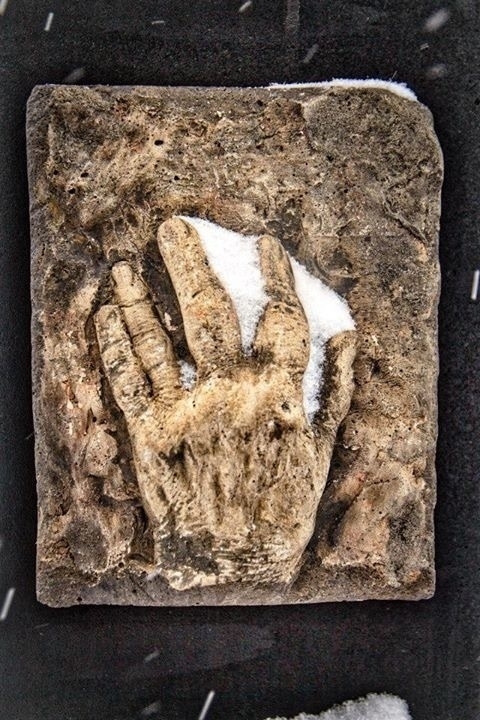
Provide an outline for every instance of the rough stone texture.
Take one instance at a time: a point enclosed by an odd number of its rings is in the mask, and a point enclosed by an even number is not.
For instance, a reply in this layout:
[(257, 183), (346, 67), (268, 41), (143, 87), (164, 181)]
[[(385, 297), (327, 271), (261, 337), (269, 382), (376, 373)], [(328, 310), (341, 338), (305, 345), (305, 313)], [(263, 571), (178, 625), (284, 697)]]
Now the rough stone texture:
[[(34, 89), (28, 108), (28, 139), (32, 237), (33, 370), (39, 517), (37, 578), (39, 600), (54, 606), (84, 603), (177, 604), (251, 604), (375, 598), (418, 599), (433, 593), (433, 528), (437, 358), (436, 314), (439, 286), (437, 243), (443, 161), (427, 108), (384, 89), (313, 88), (309, 89), (91, 88), (45, 86)], [(160, 542), (140, 488), (136, 450), (128, 418), (107, 378), (98, 320), (113, 301), (112, 267), (124, 260), (144, 282), (162, 318), (168, 313), (168, 334), (177, 357), (190, 358), (179, 306), (156, 242), (160, 223), (178, 214), (202, 216), (239, 232), (273, 236), (348, 301), (358, 329), (351, 406), (337, 433), (326, 487), (319, 504), (313, 535), (299, 562), (295, 548), (292, 570), (273, 574), (270, 581), (241, 578), (219, 585), (175, 589), (166, 572), (149, 572)], [(329, 427), (334, 435), (342, 414), (337, 391), (348, 387), (348, 377), (339, 377), (339, 349), (331, 344), (323, 408), (312, 424), (316, 439)], [(209, 556), (203, 543), (200, 553), (187, 544), (171, 548), (173, 573), (178, 570), (180, 557)], [(321, 491), (321, 482), (310, 498), (313, 514)], [(337, 413), (329, 425), (328, 412), (336, 407)]]
[[(115, 402), (124, 415), (139, 494), (152, 536), (153, 550), (140, 566), (148, 574), (155, 573), (177, 590), (229, 583), (290, 584), (300, 569), (303, 553), (312, 535), (318, 503), (325, 486), (338, 425), (348, 412), (353, 388), (352, 365), (355, 354), (355, 331), (341, 332), (329, 341), (328, 394), (323, 404), (322, 422), (315, 433), (306, 416), (303, 401), (302, 382), (309, 357), (309, 326), (297, 294), (288, 255), (277, 240), (264, 234), (257, 243), (269, 302), (259, 322), (252, 353), (243, 353), (240, 328), (232, 301), (212, 271), (196, 230), (178, 217), (160, 224), (157, 243), (180, 305), (187, 344), (196, 364), (196, 382), (188, 389), (182, 386), (180, 367), (168, 335), (145, 284), (127, 261), (117, 263), (112, 267), (113, 299), (97, 311), (94, 320), (103, 371)], [(103, 462), (119, 451), (109, 435), (95, 433), (95, 444), (87, 443), (88, 462), (83, 461), (84, 471), (92, 475)], [(104, 566), (118, 564), (117, 555), (111, 563), (105, 557)], [(108, 539), (109, 527), (102, 527), (102, 535)], [(88, 567), (97, 574), (105, 567)], [(88, 522), (89, 508), (80, 519)]]

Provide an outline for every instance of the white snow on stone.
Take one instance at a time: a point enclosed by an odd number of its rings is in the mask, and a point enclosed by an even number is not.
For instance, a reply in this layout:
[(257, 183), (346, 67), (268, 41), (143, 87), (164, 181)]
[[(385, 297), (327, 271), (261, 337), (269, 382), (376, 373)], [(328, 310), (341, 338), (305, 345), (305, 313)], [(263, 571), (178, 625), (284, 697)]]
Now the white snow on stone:
[[(402, 699), (396, 696), (384, 694), (370, 694), (366, 697), (355, 701), (349, 701), (317, 715), (306, 714), (302, 713), (291, 720), (412, 720), (407, 703)], [(285, 720), (285, 718), (278, 718), (275, 720)]]
[(303, 380), (303, 389), (304, 405), (307, 416), (310, 422), (320, 407), (319, 398), (319, 390), (321, 385), (325, 355), (325, 345), (328, 340), (341, 332), (354, 329), (355, 325), (346, 302), (339, 295), (310, 273), (295, 258), (290, 258), (292, 268), (294, 276), (297, 295), (303, 307), (308, 321), (310, 338), (310, 353), (309, 360)]
[(196, 380), (197, 376), (196, 369), (193, 365), (184, 360), (179, 360), (178, 364), (180, 368), (180, 377), (182, 385), (186, 390), (190, 390), (194, 387)]
[(331, 81), (327, 81), (308, 83), (294, 83), (288, 84), (274, 83), (269, 85), (267, 89), (290, 89), (295, 88), (302, 89), (306, 89), (314, 87), (323, 88), (333, 87), (358, 88), (375, 88), (387, 90), (396, 94), (402, 97), (414, 101), (418, 100), (415, 93), (404, 83), (383, 80), (381, 79), (332, 79)]
[(268, 301), (261, 272), (257, 244), (257, 236), (248, 236), (228, 230), (216, 224), (206, 220), (194, 217), (182, 217), (182, 219), (194, 227), (197, 231), (212, 268), (231, 298), (239, 320), (243, 350), (247, 355), (250, 351), (254, 339), (258, 322)]
[[(249, 355), (255, 336), (258, 322), (268, 302), (264, 281), (261, 272), (257, 244), (258, 236), (246, 236), (223, 228), (205, 219), (185, 217), (181, 218), (196, 229), (213, 270), (232, 299), (239, 321), (244, 352)], [(310, 355), (303, 381), (304, 406), (307, 417), (311, 422), (320, 405), (319, 401), (326, 342), (335, 335), (356, 328), (347, 304), (341, 297), (312, 274), (295, 259), (289, 256), (294, 277), (296, 293), (302, 305), (309, 325), (310, 343)], [(192, 388), (195, 378), (191, 380), (193, 367), (182, 361), (182, 382), (186, 388), (188, 382)]]

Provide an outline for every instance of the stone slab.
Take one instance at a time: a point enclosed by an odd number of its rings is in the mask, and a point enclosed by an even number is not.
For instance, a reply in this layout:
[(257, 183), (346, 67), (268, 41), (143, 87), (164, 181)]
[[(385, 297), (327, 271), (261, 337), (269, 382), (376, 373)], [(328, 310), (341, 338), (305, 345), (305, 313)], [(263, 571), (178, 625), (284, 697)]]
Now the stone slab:
[[(435, 497), (436, 385), (438, 371), (436, 311), (439, 291), (438, 240), (442, 159), (429, 110), (417, 102), (381, 87), (330, 87), (257, 89), (39, 86), (29, 100), (27, 126), (32, 242), (32, 321), (34, 412), (39, 506), (37, 585), (39, 600), (53, 606), (92, 603), (159, 605), (208, 604), (268, 604), (376, 598), (418, 599), (431, 596), (434, 587), (433, 512)], [(122, 260), (134, 265), (159, 308), (170, 317), (169, 337), (179, 358), (188, 354), (182, 317), (155, 238), (160, 224), (176, 215), (197, 215), (241, 233), (273, 236), (325, 283), (346, 299), (356, 323), (356, 352), (353, 367), (354, 388), (346, 418), (335, 418), (335, 440), (325, 488), (315, 512), (315, 529), (290, 582), (263, 582), (246, 580), (176, 589), (158, 564), (151, 572), (156, 532), (139, 486), (137, 455), (128, 420), (110, 388), (95, 326), (98, 310), (112, 302), (111, 268)], [(318, 435), (329, 419), (319, 413), (313, 422), (313, 432)], [(172, 555), (189, 557), (197, 551), (176, 545)]]

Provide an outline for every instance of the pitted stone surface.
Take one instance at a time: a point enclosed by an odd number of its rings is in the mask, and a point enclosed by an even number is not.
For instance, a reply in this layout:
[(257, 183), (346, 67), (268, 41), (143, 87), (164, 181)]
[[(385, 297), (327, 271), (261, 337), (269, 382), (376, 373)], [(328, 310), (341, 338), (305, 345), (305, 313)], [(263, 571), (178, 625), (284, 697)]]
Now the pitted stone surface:
[[(376, 598), (418, 599), (433, 593), (433, 511), (435, 496), (436, 386), (438, 369), (436, 312), (439, 292), (438, 237), (442, 159), (429, 111), (419, 103), (382, 89), (354, 87), (272, 89), (132, 88), (40, 86), (30, 96), (27, 125), (32, 228), (33, 376), (39, 515), (37, 578), (39, 600), (51, 605), (83, 603), (173, 604), (257, 604)], [(190, 496), (176, 513), (167, 497), (169, 525), (160, 525), (142, 487), (135, 419), (123, 402), (107, 359), (108, 332), (129, 322), (117, 316), (123, 293), (114, 287), (115, 268), (131, 268), (177, 359), (192, 360), (192, 346), (179, 292), (158, 239), (161, 225), (178, 215), (204, 217), (237, 232), (268, 237), (282, 255), (281, 244), (347, 301), (356, 324), (355, 342), (341, 336), (328, 346), (322, 409), (310, 426), (276, 418), (282, 430), (271, 453), (277, 460), (283, 448), (297, 447), (299, 474), (316, 467), (310, 493), (292, 497), (296, 475), (289, 469), (280, 474), (286, 483), (265, 534), (232, 547), (219, 530), (221, 522), (192, 538), (192, 516), (206, 514)], [(242, 457), (254, 456), (258, 476), (268, 466), (260, 446), (242, 445)], [(295, 371), (274, 386), (290, 386), (297, 405)], [(249, 525), (245, 512), (237, 515), (237, 527)], [(226, 542), (225, 572), (218, 568)], [(181, 533), (175, 522), (186, 510)], [(244, 367), (241, 382), (253, 383)], [(222, 420), (231, 427), (231, 408)], [(281, 549), (274, 560), (269, 545)], [(204, 457), (216, 457), (208, 445)]]

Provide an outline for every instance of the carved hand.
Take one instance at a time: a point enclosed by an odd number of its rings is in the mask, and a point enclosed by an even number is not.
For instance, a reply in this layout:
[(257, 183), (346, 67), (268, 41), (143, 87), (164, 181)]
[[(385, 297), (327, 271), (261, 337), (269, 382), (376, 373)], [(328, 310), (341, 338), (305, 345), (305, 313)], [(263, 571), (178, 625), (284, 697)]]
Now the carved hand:
[(263, 235), (258, 244), (262, 270), (269, 300), (258, 327), (251, 357), (242, 352), (239, 324), (231, 300), (210, 268), (197, 231), (177, 217), (162, 224), (158, 233), (159, 248), (171, 278), (181, 308), (186, 338), (198, 371), (194, 389), (185, 390), (169, 337), (156, 314), (148, 289), (126, 261), (112, 267), (115, 302), (102, 307), (94, 317), (104, 370), (115, 400), (126, 419), (141, 498), (154, 534), (155, 570), (175, 589), (240, 581), (259, 583), (290, 583), (297, 574), (306, 545), (312, 535), (318, 503), (324, 488), (337, 429), (349, 407), (352, 387), (351, 366), (354, 355), (354, 332), (340, 333), (328, 343), (323, 406), (319, 432), (308, 423), (303, 407), (302, 380), (309, 354), (309, 331), (303, 309), (296, 295), (289, 259), (278, 240)]

